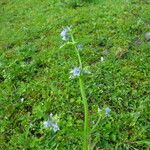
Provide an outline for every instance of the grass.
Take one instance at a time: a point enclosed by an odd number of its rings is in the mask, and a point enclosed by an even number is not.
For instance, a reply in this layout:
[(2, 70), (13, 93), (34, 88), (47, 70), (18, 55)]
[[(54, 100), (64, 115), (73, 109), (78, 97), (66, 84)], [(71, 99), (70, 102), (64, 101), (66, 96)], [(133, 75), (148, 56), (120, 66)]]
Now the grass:
[[(150, 31), (149, 13), (150, 5), (149, 1), (131, 0), (133, 1), (119, 0), (100, 0), (94, 3), (79, 3), (76, 6), (69, 1), (64, 2), (49, 0), (42, 1), (36, 0), (1, 0), (0, 4), (1, 8), (1, 12), (0, 53), (0, 124), (0, 149), (12, 150), (17, 149), (29, 149), (46, 150), (50, 149), (59, 150), (82, 149), (82, 145), (84, 113), (77, 80), (69, 80), (69, 71), (79, 64), (72, 46), (68, 46), (61, 49), (59, 48), (63, 43), (60, 36), (63, 27), (72, 25), (75, 38), (79, 44), (83, 44), (84, 49), (81, 53), (83, 64), (93, 73), (85, 78), (85, 89), (87, 93), (90, 114), (91, 126), (93, 125), (92, 121), (96, 122), (100, 116), (100, 122), (91, 135), (91, 142), (95, 149), (114, 149), (118, 150), (139, 149), (149, 149), (150, 145), (148, 132), (149, 130), (149, 114), (150, 84), (150, 78), (149, 65), (150, 59), (149, 55), (150, 43), (144, 39), (145, 33)], [(48, 117), (51, 112), (56, 116), (60, 129), (56, 134), (50, 129), (43, 128), (43, 123)], [(108, 106), (111, 110), (110, 117), (104, 117), (104, 110)], [(99, 115), (98, 108), (103, 109)], [(101, 57), (105, 60), (101, 63)], [(108, 54), (103, 53), (107, 50)], [(23, 97), (24, 101), (20, 102)]]

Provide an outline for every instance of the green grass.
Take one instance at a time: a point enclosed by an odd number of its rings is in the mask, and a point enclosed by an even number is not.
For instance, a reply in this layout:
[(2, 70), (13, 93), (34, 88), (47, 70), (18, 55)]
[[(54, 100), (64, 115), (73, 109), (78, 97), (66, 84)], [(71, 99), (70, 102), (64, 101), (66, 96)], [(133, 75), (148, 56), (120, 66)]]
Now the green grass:
[[(102, 115), (101, 121), (92, 134), (91, 138), (96, 148), (107, 150), (112, 149), (120, 150), (137, 149), (149, 149), (150, 145), (149, 138), (149, 110), (150, 88), (150, 43), (144, 39), (145, 33), (150, 31), (150, 17), (149, 15), (150, 5), (149, 1), (135, 0), (128, 1), (126, 0), (99, 0), (94, 3), (80, 2), (76, 5), (70, 1), (62, 2), (58, 0), (25, 0), (1, 0), (0, 5), (0, 11), (1, 15), (0, 20), (0, 40), (0, 121), (0, 149), (9, 150), (25, 149), (38, 150), (80, 150), (82, 147), (84, 115), (83, 106), (78, 85), (78, 81), (69, 79), (69, 71), (79, 63), (72, 47), (68, 46), (61, 49), (59, 48), (63, 43), (60, 36), (63, 27), (72, 25), (76, 41), (84, 45), (84, 49), (81, 53), (83, 64), (93, 73), (85, 77), (86, 93), (87, 91), (91, 122), (97, 120), (99, 116), (97, 111), (99, 106), (102, 109), (107, 107), (111, 108), (111, 116), (107, 118)], [(43, 129), (43, 121), (45, 121), (50, 113), (58, 116), (58, 123), (61, 130), (55, 133), (49, 129)], [(103, 50), (108, 50), (109, 54), (107, 56), (103, 56)], [(105, 61), (101, 62), (102, 55)], [(22, 103), (21, 98), (25, 98)]]

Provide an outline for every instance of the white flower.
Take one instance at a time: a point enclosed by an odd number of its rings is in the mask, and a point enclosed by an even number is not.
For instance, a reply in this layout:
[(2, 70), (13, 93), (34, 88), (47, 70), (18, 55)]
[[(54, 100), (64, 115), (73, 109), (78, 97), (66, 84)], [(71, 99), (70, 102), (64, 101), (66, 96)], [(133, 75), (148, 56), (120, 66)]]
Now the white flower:
[(101, 62), (105, 61), (104, 60), (104, 57), (101, 57)]
[(24, 102), (24, 98), (22, 98), (19, 100), (23, 103)]
[(51, 119), (53, 116), (53, 114), (51, 112), (49, 116)]

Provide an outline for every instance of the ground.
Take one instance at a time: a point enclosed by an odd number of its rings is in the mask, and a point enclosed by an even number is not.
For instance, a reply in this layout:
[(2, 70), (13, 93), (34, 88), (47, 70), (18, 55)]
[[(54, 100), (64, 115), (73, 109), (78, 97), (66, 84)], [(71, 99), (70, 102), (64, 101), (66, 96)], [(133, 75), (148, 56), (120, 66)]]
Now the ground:
[[(102, 149), (106, 150), (113, 149), (119, 150), (140, 149), (149, 149), (150, 145), (148, 132), (149, 128), (148, 122), (149, 118), (150, 80), (150, 43), (144, 37), (146, 32), (150, 32), (150, 17), (149, 13), (150, 7), (150, 2), (147, 0), (101, 0), (93, 2), (80, 2), (76, 3), (69, 0), (65, 2), (60, 0), (1, 0), (0, 5), (1, 20), (0, 45), (0, 127), (0, 149), (7, 150), (15, 150), (19, 149), (32, 150), (78, 150), (82, 149), (83, 127), (84, 115), (82, 102), (78, 83), (78, 79), (69, 80), (70, 70), (79, 65), (72, 45), (60, 48), (63, 44), (60, 34), (64, 27), (71, 26), (76, 42), (83, 45), (83, 50), (80, 52), (84, 66), (92, 73), (84, 77), (84, 83), (88, 100), (90, 115), (90, 128), (95, 123), (99, 115), (98, 108), (102, 110), (107, 107), (111, 109), (109, 117), (103, 117), (93, 133), (91, 135), (91, 142), (95, 149)], [(51, 112), (57, 119), (60, 130), (55, 132), (50, 128), (44, 128), (43, 123), (48, 117)]]

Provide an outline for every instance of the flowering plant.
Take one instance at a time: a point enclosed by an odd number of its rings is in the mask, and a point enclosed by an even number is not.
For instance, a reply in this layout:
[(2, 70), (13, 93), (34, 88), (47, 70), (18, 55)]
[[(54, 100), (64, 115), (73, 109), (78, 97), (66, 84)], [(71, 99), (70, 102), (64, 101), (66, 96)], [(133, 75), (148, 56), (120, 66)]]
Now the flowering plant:
[(84, 150), (88, 150), (89, 148), (89, 128), (90, 130), (89, 125), (89, 117), (88, 104), (85, 92), (83, 78), (82, 76), (83, 72), (88, 72), (89, 74), (89, 71), (84, 71), (83, 68), (81, 57), (79, 51), (83, 48), (81, 44), (78, 45), (75, 41), (73, 34), (71, 31), (71, 27), (65, 27), (61, 33), (62, 40), (66, 42), (62, 47), (61, 45), (61, 48), (66, 45), (69, 44), (73, 45), (74, 48), (78, 58), (79, 67), (75, 67), (74, 69), (70, 71), (71, 74), (70, 79), (74, 79), (74, 78), (78, 77), (80, 88), (81, 95), (84, 107), (84, 133), (83, 148)]
[[(72, 27), (65, 27), (61, 33), (62, 34), (60, 34), (63, 41), (65, 41), (65, 43), (59, 48), (61, 48), (68, 44), (73, 46), (75, 50), (76, 54), (78, 58), (78, 63), (79, 65), (70, 71), (70, 75), (71, 74), (69, 78), (71, 79), (78, 78), (79, 82), (80, 91), (82, 99), (84, 110), (84, 135), (83, 146), (83, 150), (85, 150), (94, 149), (91, 147), (93, 147), (91, 143), (91, 135), (96, 127), (97, 127), (100, 121), (103, 117), (102, 116), (103, 113), (100, 111), (102, 111), (99, 107), (98, 109), (99, 117), (96, 123), (94, 120), (94, 125), (91, 129), (90, 126), (89, 112), (88, 103), (84, 86), (84, 74), (91, 74), (91, 72), (87, 69), (83, 68), (82, 60), (81, 59), (80, 52), (83, 48), (83, 45), (77, 43), (74, 38), (71, 28)], [(104, 116), (106, 117), (110, 117), (110, 115), (111, 109), (108, 107), (106, 107), (104, 111)], [(104, 61), (103, 57), (101, 57), (101, 62)]]

